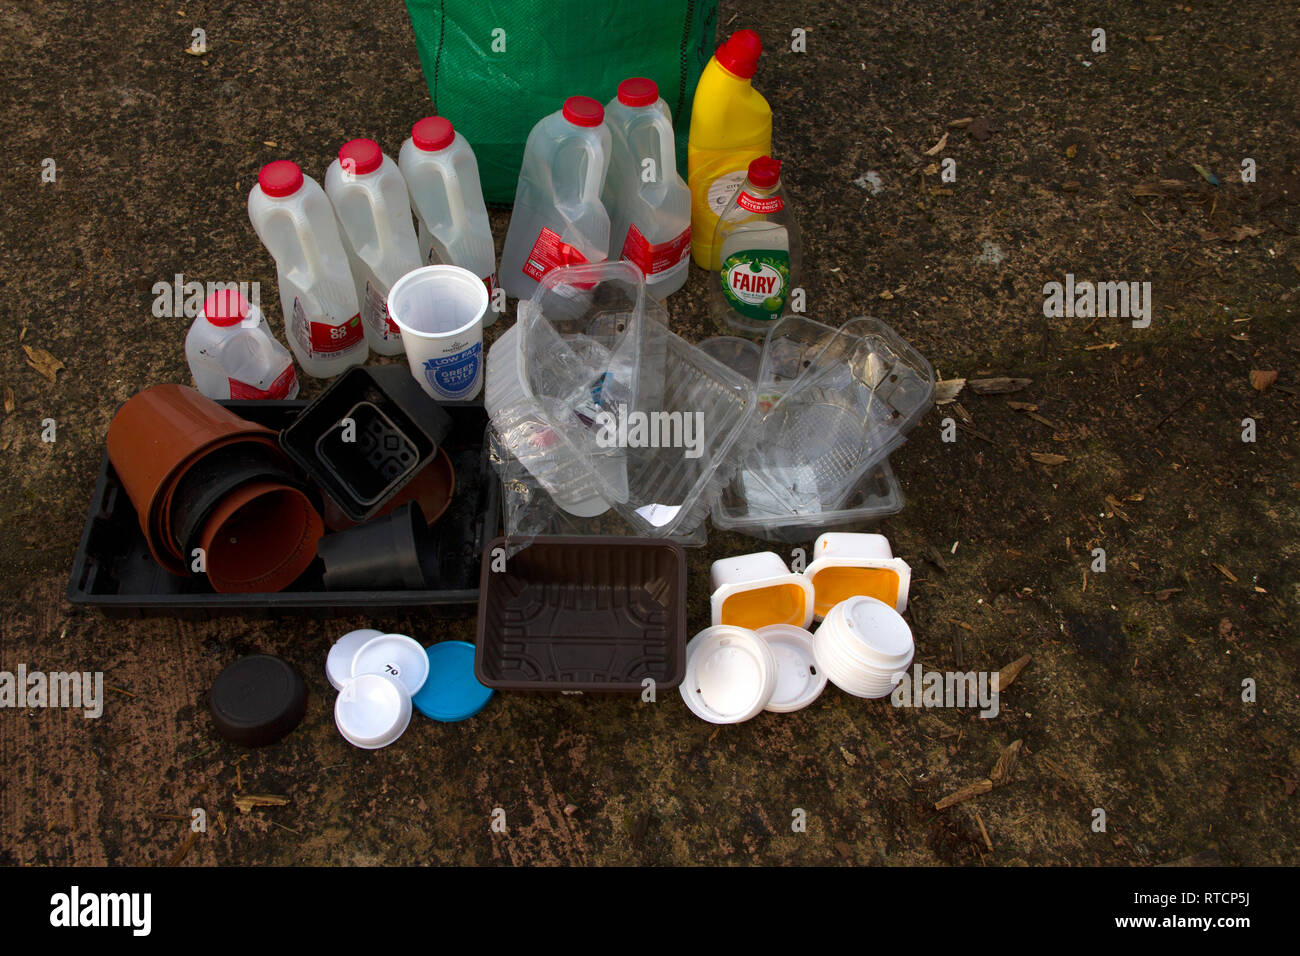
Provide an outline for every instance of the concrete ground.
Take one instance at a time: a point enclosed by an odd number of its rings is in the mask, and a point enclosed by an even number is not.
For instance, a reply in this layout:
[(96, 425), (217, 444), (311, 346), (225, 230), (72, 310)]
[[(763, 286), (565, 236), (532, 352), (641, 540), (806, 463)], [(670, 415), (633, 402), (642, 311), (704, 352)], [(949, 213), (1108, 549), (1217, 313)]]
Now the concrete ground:
[[(115, 621), (68, 605), (64, 593), (112, 411), (150, 383), (189, 381), (181, 344), (187, 320), (152, 317), (153, 283), (173, 276), (276, 281), (243, 207), (259, 165), (289, 155), (318, 177), (343, 139), (371, 135), (392, 151), (430, 104), (401, 4), (183, 2), (91, 5), (17, 0), (0, 7), (7, 171), (0, 231), (0, 372), (5, 402), (0, 428), (0, 669), (103, 670), (110, 689), (101, 719), (58, 710), (0, 710), (0, 862), (28, 864), (556, 863), (1157, 864), (1190, 858), (1234, 864), (1297, 863), (1300, 765), (1297, 344), (1293, 331), (1300, 284), (1296, 12), (1291, 4), (1201, 0), (1144, 11), (1129, 3), (722, 3), (720, 32), (755, 26), (768, 48), (754, 82), (775, 107), (775, 148), (804, 228), (809, 315), (833, 323), (868, 312), (893, 325), (948, 378), (1027, 377), (1015, 394), (962, 394), (929, 415), (892, 459), (910, 503), (881, 527), (915, 571), (909, 617), (925, 668), (992, 671), (1031, 655), (991, 720), (969, 710), (901, 710), (829, 689), (810, 709), (720, 728), (695, 720), (673, 693), (651, 706), (623, 698), (499, 696), (474, 720), (445, 726), (418, 718), (398, 745), (374, 754), (353, 749), (336, 734), (322, 660), (333, 636), (369, 624), (431, 640), (474, 638), (473, 618), (442, 622), (424, 613), (297, 623), (268, 619)], [(304, 724), (280, 745), (243, 752), (214, 735), (204, 695), (228, 662), (254, 649), (281, 654), (299, 666), (312, 692)], [(1148, 329), (1121, 318), (1044, 318), (1043, 285), (1081, 279), (1150, 281), (1154, 312)], [(689, 562), (690, 631), (707, 625), (707, 562), (765, 544), (715, 531)], [(693, 341), (712, 334), (703, 272), (670, 302), (674, 328)], [(287, 804), (239, 811), (237, 796), (287, 797)], [(191, 840), (191, 809), (206, 810), (208, 832)], [(206, 30), (207, 54), (187, 55), (194, 27)], [(793, 28), (807, 29), (807, 53), (789, 51)], [(273, 328), (282, 329), (278, 303), (264, 297)], [(41, 441), (44, 419), (56, 421), (57, 441)], [(489, 830), (498, 807), (508, 829)], [(500, 243), (508, 216), (492, 217)]]

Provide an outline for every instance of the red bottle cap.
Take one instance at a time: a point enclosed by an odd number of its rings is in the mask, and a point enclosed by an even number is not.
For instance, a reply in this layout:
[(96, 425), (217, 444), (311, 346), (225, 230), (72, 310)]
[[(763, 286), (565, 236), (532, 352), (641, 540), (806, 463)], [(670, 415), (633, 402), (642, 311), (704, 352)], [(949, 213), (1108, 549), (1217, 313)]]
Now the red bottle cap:
[(758, 60), (762, 52), (761, 38), (754, 30), (746, 29), (733, 33), (716, 51), (715, 58), (722, 67), (739, 78), (744, 79), (751, 78), (756, 70)]
[(248, 315), (249, 305), (244, 296), (237, 290), (217, 290), (207, 297), (203, 307), (203, 314), (209, 323), (218, 327), (228, 327), (238, 324)]
[(750, 183), (757, 188), (764, 189), (773, 187), (779, 182), (781, 162), (764, 155), (752, 161), (749, 166), (747, 176)]
[(598, 126), (603, 122), (604, 112), (603, 106), (597, 101), (589, 97), (583, 96), (572, 96), (565, 101), (562, 112), (565, 119), (577, 126), (586, 127), (593, 127)]
[(288, 160), (279, 160), (266, 164), (259, 173), (258, 180), (263, 192), (268, 196), (281, 197), (292, 195), (300, 189), (304, 180), (303, 173), (297, 164)]
[(382, 162), (382, 152), (378, 144), (373, 140), (362, 138), (357, 138), (346, 143), (338, 150), (338, 158), (345, 172), (350, 172), (356, 175), (363, 175), (378, 169)]
[(630, 107), (642, 107), (654, 104), (659, 98), (657, 86), (653, 81), (647, 78), (637, 77), (624, 80), (619, 86), (617, 93), (618, 99), (621, 103)]
[(416, 122), (412, 128), (411, 135), (415, 146), (423, 151), (439, 151), (451, 145), (454, 141), (455, 133), (452, 123), (444, 117), (438, 116), (430, 116)]

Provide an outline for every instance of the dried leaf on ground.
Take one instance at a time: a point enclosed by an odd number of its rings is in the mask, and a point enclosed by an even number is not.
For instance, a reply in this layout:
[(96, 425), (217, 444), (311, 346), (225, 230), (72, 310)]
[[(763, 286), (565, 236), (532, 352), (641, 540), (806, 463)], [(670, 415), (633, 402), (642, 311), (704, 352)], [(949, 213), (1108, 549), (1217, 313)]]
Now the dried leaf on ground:
[(57, 383), (57, 372), (65, 368), (64, 364), (46, 350), (23, 345), (27, 358), (27, 364), (33, 369), (53, 384)]
[(967, 117), (957, 118), (949, 122), (948, 127), (950, 129), (964, 129), (970, 126), (973, 121), (973, 117)]
[(1276, 382), (1278, 376), (1278, 372), (1274, 370), (1267, 370), (1253, 369), (1249, 374), (1249, 380), (1252, 387), (1256, 390), (1262, 392), (1266, 390)]
[(15, 407), (15, 397), (12, 388), (7, 386), (4, 389), (4, 410), (6, 414), (12, 413)]
[(980, 395), (991, 394), (1004, 394), (1017, 392), (1032, 384), (1032, 379), (1026, 378), (995, 377), (983, 379), (970, 379), (967, 383), (973, 392)]
[(969, 137), (981, 142), (988, 140), (992, 134), (993, 130), (992, 125), (986, 117), (980, 117), (975, 119), (967, 126), (966, 131)]
[(924, 155), (932, 157), (938, 155), (947, 145), (949, 134), (945, 131), (939, 141), (932, 147), (924, 152)]
[(990, 780), (995, 787), (1005, 785), (1009, 783), (1018, 759), (1023, 743), (1022, 739), (1017, 739), (1002, 752), (989, 776)]
[(1227, 567), (1219, 563), (1212, 563), (1212, 566), (1215, 568), (1233, 583), (1237, 583), (1238, 579)]
[(1025, 654), (1020, 657), (999, 671), (999, 680), (998, 689), (1000, 693), (1009, 687), (1032, 658), (1032, 654)]
[(235, 796), (234, 801), (239, 810), (243, 813), (247, 813), (257, 807), (289, 805), (290, 801), (288, 797), (277, 795), (240, 794)]
[(1031, 452), (1030, 457), (1037, 462), (1049, 466), (1057, 466), (1070, 460), (1065, 456), (1053, 453)]
[(1180, 593), (1184, 589), (1178, 588), (1166, 588), (1155, 591), (1154, 595), (1157, 600), (1163, 602), (1168, 600), (1175, 594)]
[(955, 378), (953, 379), (941, 380), (936, 383), (934, 397), (935, 404), (945, 404), (953, 401), (958, 396), (965, 386), (967, 381), (965, 378)]
[(935, 809), (941, 811), (964, 801), (989, 792), (994, 788), (991, 779), (985, 778), (962, 788), (950, 795), (942, 799), (935, 804)]

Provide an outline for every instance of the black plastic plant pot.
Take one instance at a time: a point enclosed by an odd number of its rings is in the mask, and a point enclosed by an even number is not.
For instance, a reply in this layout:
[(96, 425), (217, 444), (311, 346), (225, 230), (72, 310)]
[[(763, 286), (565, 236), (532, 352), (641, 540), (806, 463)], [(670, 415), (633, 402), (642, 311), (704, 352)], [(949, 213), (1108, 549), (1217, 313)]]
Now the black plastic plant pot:
[(405, 366), (354, 367), (345, 372), (280, 435), (281, 447), (334, 502), (351, 521), (364, 522), (372, 516), (433, 459), (452, 426), (451, 418), (414, 380)]
[(323, 585), (330, 590), (425, 589), (433, 585), (435, 553), (424, 514), (417, 503), (410, 502), (394, 510), (391, 514), (324, 537), (318, 542), (317, 553), (324, 565)]
[(252, 481), (274, 481), (302, 488), (301, 484), (282, 455), (272, 447), (248, 443), (229, 446), (218, 450), (204, 460), (201, 468), (191, 469), (176, 487), (171, 500), (170, 530), (182, 556), (189, 556), (199, 544), (200, 531), (209, 516), (227, 495)]

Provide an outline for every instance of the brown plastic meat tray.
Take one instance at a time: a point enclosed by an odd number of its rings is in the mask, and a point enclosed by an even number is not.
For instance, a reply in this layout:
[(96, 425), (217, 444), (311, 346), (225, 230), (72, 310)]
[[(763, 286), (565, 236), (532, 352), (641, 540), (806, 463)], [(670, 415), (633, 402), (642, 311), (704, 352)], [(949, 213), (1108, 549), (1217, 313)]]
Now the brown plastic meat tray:
[(657, 539), (573, 536), (539, 536), (500, 565), (500, 556), (508, 553), (506, 538), (497, 538), (486, 547), (482, 557), (475, 670), (481, 684), (502, 690), (641, 692), (651, 678), (658, 692), (676, 687), (683, 680), (685, 665), (686, 619), (685, 553), (679, 544)]

